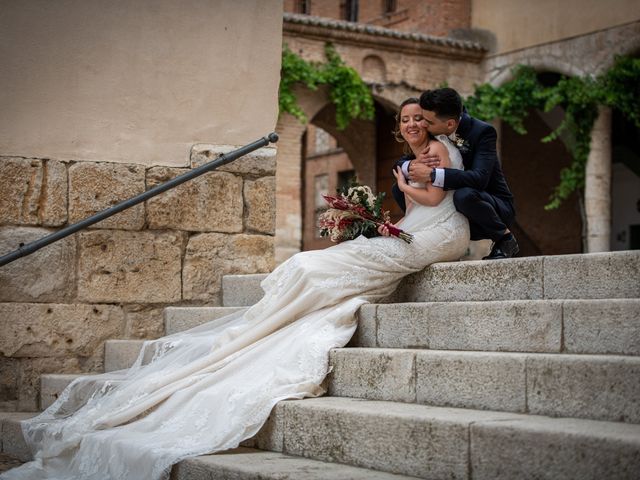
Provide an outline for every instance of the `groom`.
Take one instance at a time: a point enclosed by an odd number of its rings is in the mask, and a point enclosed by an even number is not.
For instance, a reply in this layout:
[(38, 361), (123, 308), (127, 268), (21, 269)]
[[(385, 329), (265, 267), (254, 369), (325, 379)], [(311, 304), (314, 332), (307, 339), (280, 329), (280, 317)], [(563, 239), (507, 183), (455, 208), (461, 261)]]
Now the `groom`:
[[(428, 183), (446, 190), (455, 190), (453, 200), (457, 210), (467, 217), (470, 224), (471, 240), (491, 239), (494, 243), (491, 252), (485, 259), (499, 259), (514, 257), (520, 251), (517, 242), (509, 228), (515, 217), (513, 197), (508, 187), (497, 156), (496, 147), (497, 134), (493, 126), (469, 116), (463, 109), (461, 97), (456, 91), (450, 88), (441, 88), (424, 92), (419, 99), (428, 132), (434, 136), (442, 134), (447, 135), (459, 150), (463, 160), (464, 170), (445, 168), (435, 168), (439, 163), (437, 156), (429, 153), (428, 147), (414, 160), (401, 159), (396, 165), (401, 168), (406, 177), (413, 181)], [(397, 202), (405, 210), (404, 196), (395, 184), (392, 193)]]

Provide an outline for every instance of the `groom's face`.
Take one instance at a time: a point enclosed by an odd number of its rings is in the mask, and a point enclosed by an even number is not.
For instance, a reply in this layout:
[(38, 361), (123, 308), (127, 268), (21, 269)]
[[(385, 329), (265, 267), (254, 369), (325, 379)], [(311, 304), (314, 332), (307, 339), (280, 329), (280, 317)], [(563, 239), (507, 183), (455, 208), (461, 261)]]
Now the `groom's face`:
[(442, 135), (440, 134), (449, 135), (454, 133), (457, 127), (457, 122), (453, 119), (449, 119), (443, 120), (437, 117), (436, 112), (428, 110), (423, 110), (423, 115), (426, 125), (428, 131), (433, 135)]

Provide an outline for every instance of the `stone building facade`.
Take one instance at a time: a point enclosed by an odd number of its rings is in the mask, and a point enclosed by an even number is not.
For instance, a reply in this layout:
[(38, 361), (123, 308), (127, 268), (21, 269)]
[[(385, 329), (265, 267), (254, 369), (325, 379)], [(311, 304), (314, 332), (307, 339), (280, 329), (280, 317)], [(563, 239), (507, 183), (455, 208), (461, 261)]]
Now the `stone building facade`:
[[(392, 182), (391, 168), (402, 149), (391, 136), (397, 106), (406, 98), (446, 82), (466, 94), (471, 93), (477, 78), (482, 76), (481, 62), (487, 50), (477, 42), (394, 30), (381, 27), (297, 14), (284, 13), (283, 43), (308, 61), (324, 62), (324, 49), (327, 42), (332, 43), (343, 60), (358, 71), (364, 80), (371, 86), (376, 108), (376, 118), (371, 121), (357, 120), (341, 131), (336, 128), (334, 111), (326, 91), (321, 89), (312, 92), (300, 87), (297, 92), (298, 101), (311, 123), (331, 134), (349, 158), (360, 181), (383, 191), (390, 189)], [(303, 214), (303, 182), (305, 163), (303, 159), (303, 139), (307, 126), (290, 115), (280, 115), (276, 129), (282, 137), (278, 144), (276, 187), (276, 262), (282, 261), (302, 248)], [(389, 197), (385, 208), (396, 208)], [(307, 191), (307, 198), (312, 198), (313, 194)]]
[[(565, 149), (558, 150), (558, 145), (540, 145), (539, 139), (550, 131), (548, 126), (557, 125), (559, 120), (552, 117), (559, 112), (544, 114), (536, 111), (529, 120), (531, 129), (544, 129), (535, 136), (532, 132), (524, 138), (511, 131), (502, 131), (503, 162), (521, 164), (515, 174), (521, 177), (518, 184), (520, 196), (529, 199), (522, 207), (537, 211), (528, 215), (529, 231), (546, 219), (552, 220), (560, 234), (564, 231), (574, 238), (565, 242), (569, 250), (553, 251), (552, 242), (560, 243), (558, 237), (541, 232), (533, 235), (546, 252), (556, 253), (589, 252), (640, 248), (640, 244), (630, 244), (628, 236), (632, 226), (640, 226), (640, 211), (637, 206), (640, 176), (622, 162), (625, 157), (631, 156), (627, 163), (640, 163), (640, 151), (628, 144), (630, 139), (621, 135), (613, 139), (612, 109), (603, 108), (593, 129), (591, 151), (587, 167), (584, 197), (584, 206), (587, 222), (582, 227), (576, 197), (567, 202), (557, 211), (541, 216), (541, 208), (547, 199), (535, 194), (543, 185), (548, 192), (557, 181), (558, 169), (569, 164), (570, 159)], [(550, 72), (567, 76), (598, 76), (612, 66), (617, 55), (640, 56), (640, 21), (634, 21), (578, 36), (532, 46), (522, 49), (489, 56), (484, 63), (486, 81), (498, 86), (511, 78), (511, 69), (518, 64), (530, 65), (542, 74)], [(618, 125), (619, 132), (626, 128), (632, 137), (638, 138), (638, 132), (629, 123), (619, 119), (622, 125)], [(553, 176), (533, 185), (530, 179), (541, 172), (545, 176), (544, 170), (553, 172)], [(517, 158), (522, 156), (521, 151), (530, 151), (532, 161), (528, 166)], [(618, 242), (617, 238), (623, 231), (627, 241)], [(581, 228), (585, 229), (585, 246), (581, 242)], [(620, 194), (620, 200), (614, 203), (615, 193)]]
[[(276, 0), (214, 4), (149, 0), (132, 3), (85, 0), (46, 3), (32, 1), (3, 3), (0, 31), (3, 46), (0, 88), (0, 256), (109, 207), (275, 130), (281, 45), (282, 3)], [(40, 374), (101, 371), (105, 339), (154, 339), (164, 333), (162, 310), (169, 305), (219, 305), (223, 274), (269, 272), (274, 265), (276, 149), (268, 146), (0, 268), (0, 410), (36, 411)], [(252, 109), (247, 115), (247, 92), (251, 92)], [(255, 68), (261, 69), (260, 77), (248, 75)], [(246, 76), (240, 85), (238, 75)]]
[[(488, 82), (499, 86), (510, 79), (513, 67), (523, 63), (534, 67), (543, 81), (557, 81), (561, 75), (599, 75), (612, 65), (615, 55), (640, 55), (640, 8), (636, 1), (616, 0), (615, 5), (589, 0), (570, 0), (561, 4), (548, 0), (534, 3), (497, 0), (475, 0), (371, 2), (313, 1), (285, 1), (284, 42), (304, 58), (321, 61), (324, 42), (332, 42), (347, 64), (355, 68), (371, 87), (376, 104), (376, 119), (338, 132), (331, 120), (326, 93), (300, 91), (298, 97), (314, 127), (320, 127), (334, 136), (340, 149), (336, 161), (346, 154), (362, 182), (377, 186), (379, 191), (388, 191), (392, 180), (383, 176), (399, 155), (398, 145), (394, 146), (389, 134), (393, 114), (403, 99), (444, 83), (458, 89), (463, 96), (472, 93), (475, 84)], [(577, 194), (565, 201), (559, 209), (550, 211), (543, 209), (559, 178), (560, 170), (571, 163), (567, 138), (544, 145), (539, 141), (557, 126), (565, 114), (559, 108), (551, 112), (531, 112), (526, 122), (528, 133), (523, 136), (496, 120), (502, 164), (516, 199), (518, 214), (514, 227), (524, 255), (557, 254), (636, 248), (640, 241), (639, 176), (632, 166), (640, 163), (640, 152), (632, 139), (639, 137), (636, 128), (605, 108), (594, 128), (583, 205)], [(276, 260), (280, 261), (301, 249), (319, 248), (312, 236), (314, 216), (309, 214), (309, 205), (318, 195), (305, 170), (305, 154), (315, 159), (312, 138), (301, 139), (316, 132), (286, 115), (280, 118), (278, 127), (285, 135), (278, 154)], [(385, 205), (398, 217), (393, 201)], [(345, 21), (355, 13), (358, 23)]]

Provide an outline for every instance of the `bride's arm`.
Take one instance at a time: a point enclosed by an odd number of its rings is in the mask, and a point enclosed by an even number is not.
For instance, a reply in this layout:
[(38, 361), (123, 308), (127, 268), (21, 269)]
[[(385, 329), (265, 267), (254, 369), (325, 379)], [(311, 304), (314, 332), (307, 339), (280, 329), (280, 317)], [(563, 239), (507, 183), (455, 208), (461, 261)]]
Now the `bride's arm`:
[[(433, 206), (437, 205), (444, 199), (446, 192), (441, 188), (435, 187), (428, 183), (425, 188), (418, 188), (410, 186), (406, 181), (403, 174), (399, 174), (394, 170), (394, 175), (397, 181), (398, 187), (405, 195), (409, 197), (411, 201), (426, 206)], [(447, 148), (441, 143), (433, 140), (430, 144), (430, 151), (438, 155), (441, 161), (440, 166), (446, 168), (451, 166)]]

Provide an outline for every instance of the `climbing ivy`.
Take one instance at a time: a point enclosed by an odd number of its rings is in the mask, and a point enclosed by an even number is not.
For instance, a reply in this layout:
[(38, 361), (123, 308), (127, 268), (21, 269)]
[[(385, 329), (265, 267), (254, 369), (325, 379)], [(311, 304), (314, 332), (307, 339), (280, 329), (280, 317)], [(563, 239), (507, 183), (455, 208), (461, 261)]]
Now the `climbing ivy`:
[[(512, 80), (498, 87), (487, 84), (477, 86), (473, 95), (466, 99), (465, 104), (471, 115), (487, 121), (498, 118), (510, 125), (518, 133), (525, 134), (524, 120), (532, 109), (539, 109), (547, 112), (558, 106), (562, 107), (565, 113), (564, 119), (559, 126), (540, 141), (549, 142), (566, 133), (571, 140), (568, 145), (573, 159), (572, 164), (560, 171), (560, 180), (550, 197), (545, 209), (555, 209), (576, 190), (582, 191), (585, 180), (585, 168), (590, 149), (591, 131), (598, 114), (598, 106), (603, 105), (617, 109), (629, 120), (640, 128), (640, 59), (625, 57), (617, 57), (612, 68), (598, 77), (562, 77), (553, 87), (541, 84), (533, 68), (521, 65), (514, 68)], [(283, 49), (279, 101), (280, 113), (288, 112), (303, 122), (308, 121), (293, 92), (293, 85), (300, 83), (315, 91), (321, 84), (329, 87), (329, 97), (336, 107), (336, 124), (341, 131), (354, 119), (372, 119), (374, 115), (373, 100), (369, 89), (354, 69), (347, 66), (331, 44), (325, 44), (326, 63), (308, 62), (290, 50), (286, 44)]]
[(465, 105), (471, 115), (484, 120), (500, 119), (508, 124), (517, 132), (521, 134), (527, 133), (523, 121), (532, 109), (539, 109), (547, 112), (557, 106), (562, 107), (565, 113), (563, 122), (547, 136), (541, 139), (542, 143), (557, 139), (562, 134), (566, 132), (571, 139), (569, 149), (574, 161), (560, 172), (560, 181), (551, 195), (545, 209), (555, 209), (574, 191), (583, 189), (585, 180), (585, 168), (590, 149), (591, 132), (598, 113), (598, 106), (603, 105), (617, 109), (630, 121), (640, 128), (640, 59), (619, 56), (611, 69), (597, 77), (561, 77), (558, 83), (552, 86), (542, 86), (533, 68), (525, 66), (517, 66), (513, 71), (513, 79), (498, 87), (485, 84), (477, 86), (473, 95), (466, 99)]
[(293, 90), (295, 84), (300, 83), (312, 90), (316, 90), (320, 85), (327, 85), (329, 97), (336, 108), (336, 122), (338, 129), (344, 130), (353, 119), (374, 119), (374, 103), (369, 89), (355, 69), (347, 66), (331, 44), (325, 44), (326, 63), (309, 62), (292, 52), (285, 44), (282, 55), (282, 66), (279, 93), (279, 103), (280, 113), (287, 112), (293, 115), (305, 124), (308, 120), (305, 114), (299, 106)]

